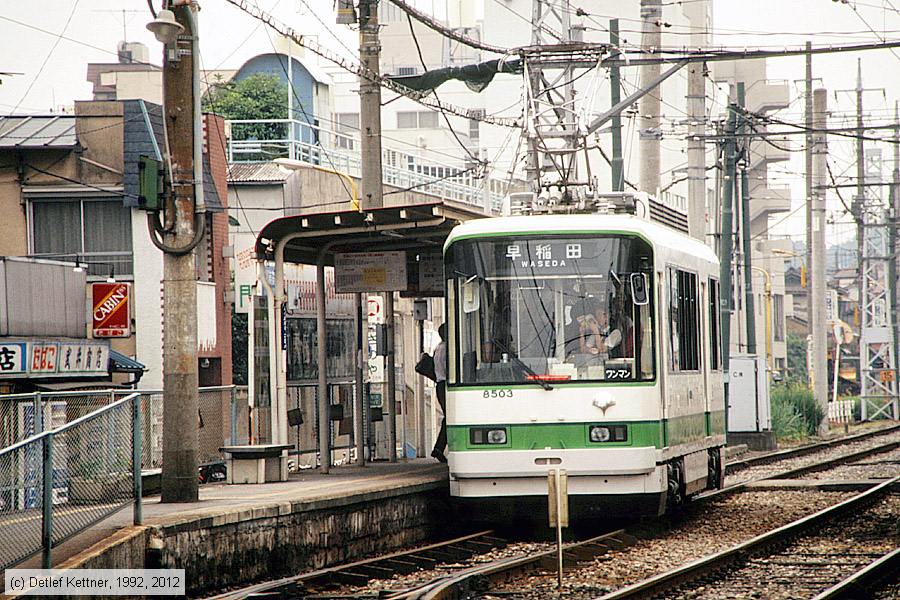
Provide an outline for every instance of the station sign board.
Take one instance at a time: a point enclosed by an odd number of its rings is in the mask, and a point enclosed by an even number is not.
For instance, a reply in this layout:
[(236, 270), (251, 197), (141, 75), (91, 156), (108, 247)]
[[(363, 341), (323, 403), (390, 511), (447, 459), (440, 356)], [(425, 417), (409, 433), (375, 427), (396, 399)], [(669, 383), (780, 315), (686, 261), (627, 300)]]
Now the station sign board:
[(101, 376), (107, 374), (110, 351), (108, 342), (88, 340), (82, 341), (58, 340), (0, 340), (0, 379), (31, 377), (62, 377)]
[(118, 338), (129, 337), (131, 332), (130, 297), (130, 284), (123, 282), (105, 283), (97, 282), (92, 284), (92, 329), (94, 338)]
[(406, 257), (406, 253), (402, 251), (385, 252), (341, 253), (335, 254), (335, 280), (337, 293), (377, 292), (382, 291), (405, 291), (408, 287)]

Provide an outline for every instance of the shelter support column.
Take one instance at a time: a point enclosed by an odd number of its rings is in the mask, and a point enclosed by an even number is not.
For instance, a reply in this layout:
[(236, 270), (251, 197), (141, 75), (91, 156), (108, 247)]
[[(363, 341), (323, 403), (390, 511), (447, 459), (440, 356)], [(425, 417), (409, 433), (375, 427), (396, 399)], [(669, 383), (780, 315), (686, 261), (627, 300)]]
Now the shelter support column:
[(275, 399), (273, 399), (272, 422), (272, 430), (273, 444), (286, 444), (288, 439), (287, 428), (287, 388), (286, 365), (286, 344), (284, 338), (284, 309), (286, 298), (284, 276), (284, 251), (288, 238), (277, 243), (275, 255), (274, 319), (275, 339), (275, 347), (269, 355), (275, 357), (276, 369)]
[(367, 314), (364, 310), (363, 294), (355, 293), (356, 326), (356, 350), (354, 408), (354, 435), (356, 451), (356, 463), (360, 466), (364, 466), (366, 462), (365, 455), (365, 433), (367, 428), (366, 413), (364, 405), (364, 371), (366, 367), (367, 353), (364, 316)]
[(385, 403), (389, 417), (385, 419), (388, 439), (388, 458), (390, 462), (397, 462), (396, 445), (397, 441), (396, 426), (396, 391), (395, 350), (394, 305), (394, 291), (385, 293), (385, 332), (387, 340), (386, 371), (385, 384), (387, 388), (385, 392)]
[(331, 464), (330, 423), (330, 401), (328, 395), (327, 374), (326, 315), (325, 258), (324, 250), (319, 256), (316, 267), (317, 271), (316, 276), (317, 362), (317, 399), (319, 416), (318, 423), (318, 443), (320, 459), (320, 473), (328, 474)]

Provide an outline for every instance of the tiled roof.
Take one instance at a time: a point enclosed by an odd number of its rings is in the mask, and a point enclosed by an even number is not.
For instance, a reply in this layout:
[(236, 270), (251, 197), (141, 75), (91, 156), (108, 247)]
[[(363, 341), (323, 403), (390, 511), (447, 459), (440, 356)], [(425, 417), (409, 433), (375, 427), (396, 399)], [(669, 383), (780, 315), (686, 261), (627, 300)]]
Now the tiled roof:
[(76, 119), (74, 115), (26, 115), (22, 116), (0, 116), (0, 148), (73, 148), (78, 145), (75, 129)]
[(233, 163), (229, 165), (228, 181), (231, 183), (235, 182), (240, 183), (277, 183), (285, 181), (288, 176), (280, 169), (278, 165), (272, 162), (264, 163)]

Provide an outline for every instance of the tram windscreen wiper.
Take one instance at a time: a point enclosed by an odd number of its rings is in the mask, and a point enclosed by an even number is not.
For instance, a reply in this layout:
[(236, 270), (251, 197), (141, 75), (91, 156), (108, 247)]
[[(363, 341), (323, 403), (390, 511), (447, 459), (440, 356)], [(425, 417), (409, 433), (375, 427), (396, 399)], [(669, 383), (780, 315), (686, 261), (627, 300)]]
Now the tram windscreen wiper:
[(493, 343), (497, 345), (500, 349), (506, 353), (513, 362), (517, 365), (529, 376), (528, 381), (532, 381), (540, 385), (544, 390), (549, 391), (553, 389), (553, 388), (547, 381), (543, 380), (541, 375), (537, 374), (534, 370), (515, 355), (501, 342), (498, 340), (493, 340)]

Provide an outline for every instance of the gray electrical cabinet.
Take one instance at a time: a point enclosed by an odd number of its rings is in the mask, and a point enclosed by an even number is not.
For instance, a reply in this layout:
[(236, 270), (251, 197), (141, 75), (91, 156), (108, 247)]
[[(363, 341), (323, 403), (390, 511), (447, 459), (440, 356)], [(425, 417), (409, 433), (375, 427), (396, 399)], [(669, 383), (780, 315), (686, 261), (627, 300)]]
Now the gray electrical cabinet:
[(768, 377), (765, 358), (753, 355), (731, 355), (729, 365), (728, 408), (728, 433), (767, 432), (771, 430), (771, 413)]

